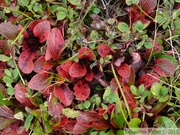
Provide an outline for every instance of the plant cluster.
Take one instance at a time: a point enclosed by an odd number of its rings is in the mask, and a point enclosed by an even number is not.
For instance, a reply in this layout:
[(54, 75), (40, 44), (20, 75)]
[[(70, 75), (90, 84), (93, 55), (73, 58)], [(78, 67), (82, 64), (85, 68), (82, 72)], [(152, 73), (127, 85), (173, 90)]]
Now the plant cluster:
[[(179, 63), (180, 61), (180, 1), (176, 0), (165, 1), (157, 0), (59, 0), (9, 0), (0, 0), (0, 21), (0, 60), (0, 129), (1, 135), (21, 135), (76, 134), (105, 135), (117, 135), (135, 133), (141, 134), (143, 128), (156, 128), (151, 131), (145, 130), (152, 134), (157, 134), (161, 128), (171, 129), (170, 128), (176, 129), (180, 126), (179, 122), (180, 110), (180, 79)], [(174, 131), (176, 135), (178, 131)]]

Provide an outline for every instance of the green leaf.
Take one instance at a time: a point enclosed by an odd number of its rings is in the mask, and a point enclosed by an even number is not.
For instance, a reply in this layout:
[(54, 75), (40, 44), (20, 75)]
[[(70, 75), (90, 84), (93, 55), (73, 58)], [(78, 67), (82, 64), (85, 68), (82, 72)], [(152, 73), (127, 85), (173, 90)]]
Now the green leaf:
[(84, 108), (88, 109), (90, 106), (91, 105), (89, 101), (85, 101), (83, 104)]
[(15, 81), (10, 77), (5, 75), (3, 78), (3, 81), (7, 83), (8, 82), (9, 83), (13, 83)]
[(0, 61), (5, 62), (9, 61), (11, 58), (11, 57), (1, 54), (0, 55)]
[(115, 134), (111, 131), (113, 130), (108, 131), (105, 135), (113, 135)]
[(157, 83), (156, 83), (152, 85), (150, 89), (150, 90), (154, 96), (159, 97), (161, 93), (160, 93), (162, 86), (161, 84)]
[(29, 2), (29, 0), (18, 0), (18, 3), (23, 7), (28, 6)]
[(25, 127), (26, 131), (30, 128), (31, 123), (33, 119), (33, 115), (31, 114), (29, 114), (26, 119), (24, 125), (24, 129)]
[(114, 93), (116, 92), (112, 93), (110, 88), (108, 85), (108, 88), (107, 86), (103, 95), (103, 100), (109, 103), (112, 103), (117, 101), (116, 93)]
[(79, 5), (81, 2), (81, 0), (67, 0), (73, 5)]
[(136, 4), (140, 1), (138, 0), (126, 0), (126, 4), (129, 6), (133, 4)]
[(6, 75), (10, 77), (12, 77), (12, 74), (10, 70), (6, 69), (4, 69)]
[(57, 8), (58, 12), (56, 13), (57, 17), (57, 20), (62, 20), (66, 17), (67, 13), (67, 9), (63, 7), (59, 7)]
[(62, 110), (62, 115), (63, 113), (66, 117), (71, 118), (75, 118), (79, 116), (80, 115), (79, 111), (75, 111), (75, 110), (68, 108), (66, 108)]
[(157, 23), (158, 22), (160, 24), (165, 22), (166, 20), (163, 16), (162, 14), (157, 14), (155, 19)]
[(175, 0), (175, 2), (180, 3), (180, 0)]
[(141, 122), (142, 121), (138, 118), (135, 118), (131, 119), (131, 120), (128, 124), (129, 128), (134, 131), (135, 130), (139, 129), (139, 125)]
[(145, 42), (144, 44), (145, 48), (149, 49), (153, 47), (152, 43), (150, 42)]
[(143, 84), (139, 86), (138, 89), (138, 95), (140, 95), (144, 92), (145, 88), (144, 89), (144, 84)]
[(25, 121), (24, 120), (24, 116), (22, 112), (19, 112), (15, 114), (14, 117), (15, 118), (19, 120)]
[(161, 92), (160, 92), (162, 96), (164, 96), (168, 94), (168, 89), (167, 88), (163, 86), (161, 89)]
[(90, 38), (94, 41), (96, 41), (99, 37), (99, 35), (97, 31), (93, 30), (92, 29), (90, 36)]
[(130, 87), (131, 92), (135, 95), (136, 95), (137, 97), (138, 93), (136, 86), (132, 85)]
[(129, 33), (130, 31), (130, 29), (128, 25), (124, 22), (120, 22), (117, 27), (121, 32)]
[(174, 23), (175, 27), (178, 29), (180, 29), (180, 19), (179, 18), (175, 20)]
[(177, 129), (176, 123), (169, 118), (168, 118), (164, 116), (160, 116), (156, 118), (155, 122), (159, 124), (160, 125), (155, 131), (151, 132), (151, 135), (157, 135), (157, 134), (165, 132), (169, 134), (170, 132), (169, 131), (170, 129), (174, 129), (173, 131), (173, 135), (174, 135), (178, 134), (178, 130), (175, 130), (176, 129)]

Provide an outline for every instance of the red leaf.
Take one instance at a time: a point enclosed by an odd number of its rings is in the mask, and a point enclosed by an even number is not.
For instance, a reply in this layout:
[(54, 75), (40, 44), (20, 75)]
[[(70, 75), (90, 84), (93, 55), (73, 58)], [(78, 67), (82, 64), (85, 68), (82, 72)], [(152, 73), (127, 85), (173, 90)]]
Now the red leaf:
[(69, 120), (68, 122), (64, 127), (64, 129), (68, 130), (69, 132), (73, 132), (73, 129), (76, 123), (77, 123), (76, 120)]
[(84, 125), (83, 126), (88, 128), (92, 127), (93, 122), (97, 120), (94, 113), (92, 116), (92, 113), (88, 112), (81, 112), (79, 116), (76, 118), (78, 124), (79, 122), (80, 125)]
[(133, 109), (137, 108), (136, 101), (133, 94), (132, 94), (128, 85), (126, 85), (123, 87), (123, 91), (129, 106), (131, 111), (132, 116), (136, 118), (138, 118), (138, 113), (133, 112)]
[(55, 96), (66, 106), (67, 106), (71, 105), (74, 98), (74, 96), (73, 92), (69, 89), (67, 85), (63, 83), (63, 85), (62, 83), (59, 87), (57, 86), (55, 87), (54, 92)]
[(51, 80), (49, 78), (49, 74), (47, 73), (38, 73), (40, 74), (36, 74), (35, 77), (34, 75), (28, 84), (28, 86), (30, 89), (37, 90), (42, 90), (46, 88), (47, 88), (50, 83)]
[(87, 71), (86, 72), (86, 67), (85, 66), (80, 64), (76, 62), (74, 62), (70, 68), (69, 71), (69, 75), (72, 77), (80, 77), (85, 76), (85, 75)]
[(103, 58), (105, 58), (109, 53), (111, 49), (108, 45), (104, 44), (102, 44), (98, 46), (98, 50), (97, 50), (99, 55)]
[(130, 66), (127, 64), (121, 64), (118, 68), (118, 73), (121, 77), (125, 78), (129, 78), (131, 71)]
[(51, 116), (58, 116), (56, 117), (60, 116), (61, 112), (63, 108), (61, 104), (58, 102), (57, 102), (55, 98), (51, 98), (53, 99), (49, 102), (48, 103), (48, 111)]
[(53, 65), (52, 61), (45, 61), (45, 57), (43, 56), (40, 57), (36, 60), (34, 64), (34, 67), (33, 71), (37, 72), (35, 73), (40, 73), (46, 71), (47, 71), (53, 67)]
[(0, 117), (3, 117), (9, 119), (14, 119), (14, 114), (12, 110), (5, 105), (1, 105), (3, 106), (0, 106)]
[(0, 78), (1, 78), (5, 75), (4, 70), (5, 69), (0, 69)]
[(144, 85), (147, 90), (151, 85), (152, 87), (152, 84), (159, 81), (159, 76), (157, 74), (153, 73), (149, 74), (145, 74), (140, 77), (136, 82), (137, 85), (145, 84)]
[(68, 73), (69, 72), (67, 72), (63, 70), (61, 65), (60, 65), (56, 67), (56, 69), (59, 75), (64, 78), (69, 78), (70, 77)]
[(87, 132), (87, 128), (83, 126), (78, 123), (77, 122), (74, 126), (73, 130), (73, 134), (82, 134)]
[(160, 76), (167, 77), (169, 77), (175, 73), (175, 68), (173, 64), (170, 60), (164, 58), (160, 58), (156, 60), (153, 62), (153, 70), (157, 72)]
[(89, 60), (89, 61), (93, 60), (94, 56), (93, 52), (92, 51), (92, 50), (87, 47), (85, 47), (81, 48), (78, 52), (78, 58), (81, 59), (85, 58)]
[(61, 116), (61, 120), (59, 125), (57, 126), (60, 127), (64, 127), (68, 122), (68, 118), (66, 116), (62, 115)]
[(140, 0), (138, 4), (142, 9), (144, 11), (148, 14), (152, 12), (155, 8), (157, 4), (157, 0)]
[(88, 81), (92, 81), (92, 80), (94, 76), (92, 71), (90, 70), (89, 72), (88, 70), (85, 76), (85, 80)]
[(89, 97), (90, 93), (90, 89), (88, 84), (83, 80), (79, 80), (75, 85), (73, 89), (74, 89), (75, 92), (74, 93), (75, 95), (78, 100), (85, 100)]
[(47, 41), (47, 45), (45, 57), (46, 60), (50, 60), (52, 58), (56, 61), (58, 60), (61, 54), (62, 50), (64, 46), (64, 40), (62, 35), (59, 29), (55, 28), (54, 27), (48, 37)]
[(19, 33), (18, 28), (17, 26), (12, 24), (9, 22), (3, 22), (5, 23), (1, 23), (0, 26), (0, 34), (7, 38), (7, 39), (14, 40), (18, 34)]
[(28, 90), (26, 89), (29, 89), (22, 84), (16, 84), (15, 87), (15, 97), (22, 105), (27, 106), (31, 108), (34, 106), (30, 101), (28, 97), (27, 96)]
[(34, 53), (30, 53), (27, 49), (26, 51), (23, 51), (20, 55), (18, 61), (19, 68), (20, 68), (23, 73), (27, 74), (31, 73), (34, 67), (33, 61), (34, 57)]
[(50, 22), (45, 20), (46, 21), (43, 21), (39, 23), (36, 25), (35, 26), (33, 30), (33, 32), (34, 36), (39, 37), (39, 42), (41, 43), (47, 40), (48, 36), (50, 32)]
[(73, 63), (72, 61), (67, 61), (61, 64), (61, 68), (68, 73), (70, 68)]
[(109, 122), (104, 119), (103, 116), (98, 115), (98, 113), (92, 111), (90, 112), (81, 112), (80, 115), (75, 119), (77, 119), (77, 123), (78, 123), (83, 126), (87, 128), (91, 128), (89, 127), (96, 128), (98, 130), (104, 130), (110, 127)]
[(29, 25), (28, 28), (33, 31), (34, 27), (41, 22), (46, 21), (44, 20), (34, 20), (36, 21), (32, 21)]
[[(19, 127), (19, 121), (16, 121), (16, 122), (12, 124), (7, 127), (2, 131), (1, 135), (28, 135), (28, 133), (26, 132), (24, 127), (22, 126)], [(11, 124), (13, 122), (12, 120)]]

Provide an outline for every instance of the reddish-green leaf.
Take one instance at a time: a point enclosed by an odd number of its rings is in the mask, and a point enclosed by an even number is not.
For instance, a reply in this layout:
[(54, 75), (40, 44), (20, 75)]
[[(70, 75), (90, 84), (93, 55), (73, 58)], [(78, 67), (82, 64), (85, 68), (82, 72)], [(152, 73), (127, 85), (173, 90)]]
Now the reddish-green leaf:
[(167, 77), (169, 77), (175, 73), (175, 68), (173, 64), (170, 60), (162, 58), (160, 58), (156, 60), (153, 62), (153, 70), (157, 72), (160, 76)]
[(34, 75), (28, 84), (28, 86), (30, 89), (37, 90), (42, 90), (46, 88), (47, 88), (51, 81), (51, 79), (49, 79), (49, 74), (47, 73), (38, 73), (40, 74), (36, 74), (35, 77)]
[(1, 105), (3, 106), (0, 106), (0, 117), (3, 117), (9, 119), (14, 119), (14, 114), (12, 110), (5, 105)]
[(14, 40), (18, 34), (19, 33), (18, 28), (17, 26), (12, 24), (9, 22), (3, 22), (5, 23), (1, 23), (0, 26), (0, 34), (7, 38), (7, 39)]
[(67, 85), (63, 83), (64, 84), (59, 85), (61, 86), (56, 86), (54, 90), (54, 93), (57, 98), (66, 106), (72, 105), (71, 104), (74, 98), (74, 96), (73, 92), (69, 89)]
[(28, 88), (26, 87), (22, 84), (19, 84), (19, 83), (15, 85), (15, 97), (22, 105), (30, 107), (33, 107), (33, 105), (30, 101), (30, 100), (27, 96)]
[(48, 104), (48, 111), (51, 116), (58, 116), (56, 117), (60, 116), (60, 115), (62, 111), (62, 109), (63, 109), (61, 104), (54, 99), (56, 98), (52, 98), (52, 99)]
[(85, 75), (87, 71), (86, 70), (86, 66), (80, 64), (76, 62), (74, 62), (70, 68), (69, 71), (69, 75), (72, 77), (80, 77), (85, 76)]
[(74, 92), (75, 90), (74, 94), (78, 100), (85, 100), (89, 97), (90, 93), (90, 89), (88, 84), (83, 80), (79, 80), (75, 85), (74, 88)]
[[(17, 120), (13, 119), (0, 118), (0, 130), (4, 129), (5, 128)], [(1, 133), (1, 135), (2, 135), (2, 134)]]
[(50, 60), (52, 57), (56, 62), (60, 57), (61, 53), (64, 46), (64, 41), (63, 36), (60, 30), (56, 28), (53, 28), (48, 37), (47, 41), (47, 45), (45, 57), (46, 60)]

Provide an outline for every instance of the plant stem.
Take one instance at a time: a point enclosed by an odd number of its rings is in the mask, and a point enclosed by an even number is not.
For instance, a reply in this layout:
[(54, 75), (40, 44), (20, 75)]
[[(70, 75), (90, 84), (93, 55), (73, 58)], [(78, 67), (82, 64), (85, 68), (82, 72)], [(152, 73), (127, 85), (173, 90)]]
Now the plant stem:
[(125, 103), (126, 107), (130, 120), (132, 119), (132, 118), (129, 106), (123, 91), (120, 83), (114, 69), (114, 66), (111, 64), (112, 71), (115, 79), (117, 83), (117, 84), (122, 96)]

